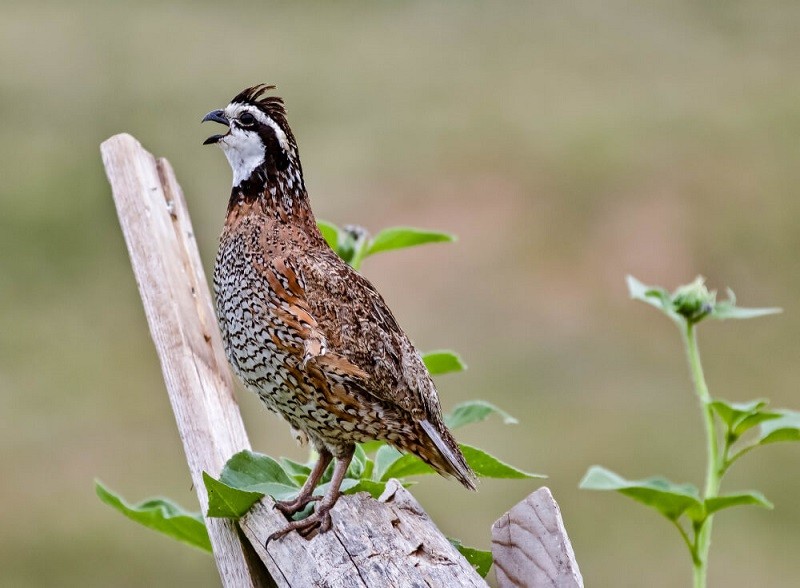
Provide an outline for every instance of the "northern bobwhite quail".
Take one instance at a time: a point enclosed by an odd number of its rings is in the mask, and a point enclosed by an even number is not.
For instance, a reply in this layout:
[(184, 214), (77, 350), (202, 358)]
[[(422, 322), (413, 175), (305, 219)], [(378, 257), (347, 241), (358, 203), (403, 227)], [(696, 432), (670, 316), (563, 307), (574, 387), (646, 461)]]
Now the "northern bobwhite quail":
[(422, 359), (373, 285), (339, 258), (326, 243), (315, 222), (304, 183), (297, 143), (288, 125), (283, 100), (266, 94), (275, 87), (261, 84), (240, 92), (224, 109), (210, 112), (202, 119), (229, 126), (227, 134), (210, 136), (204, 143), (220, 145), (233, 170), (233, 184), (214, 271), (217, 312), (228, 360), (247, 388), (257, 394), (268, 408), (284, 417), (292, 427), (305, 433), (320, 457), (296, 499), (276, 504), (289, 517), (317, 498), (311, 494), (333, 457), (337, 459), (330, 488), (307, 519), (292, 522), (270, 539), (298, 530), (306, 535), (318, 527), (321, 533), (331, 528), (330, 510), (336, 501), (356, 443), (382, 439), (401, 450), (418, 456), (442, 475), (453, 477), (474, 491), (476, 478), (444, 423), (436, 390)]

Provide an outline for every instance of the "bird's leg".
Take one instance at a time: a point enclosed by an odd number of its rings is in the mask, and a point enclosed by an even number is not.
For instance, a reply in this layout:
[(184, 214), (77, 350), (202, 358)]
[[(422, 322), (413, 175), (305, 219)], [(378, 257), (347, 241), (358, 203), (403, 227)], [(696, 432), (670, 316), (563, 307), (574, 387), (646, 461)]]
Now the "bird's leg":
[(337, 459), (330, 485), (324, 497), (316, 506), (313, 514), (304, 519), (292, 522), (284, 528), (274, 533), (266, 540), (266, 548), (272, 540), (281, 538), (290, 532), (296, 530), (306, 537), (316, 529), (321, 533), (328, 531), (331, 527), (330, 511), (340, 496), (340, 488), (350, 463), (352, 459), (355, 447), (354, 446), (348, 450), (347, 454)]
[(319, 451), (319, 458), (296, 498), (288, 501), (276, 501), (274, 507), (289, 517), (303, 509), (308, 503), (321, 499), (312, 495), (315, 488), (332, 459), (332, 454), (324, 448)]

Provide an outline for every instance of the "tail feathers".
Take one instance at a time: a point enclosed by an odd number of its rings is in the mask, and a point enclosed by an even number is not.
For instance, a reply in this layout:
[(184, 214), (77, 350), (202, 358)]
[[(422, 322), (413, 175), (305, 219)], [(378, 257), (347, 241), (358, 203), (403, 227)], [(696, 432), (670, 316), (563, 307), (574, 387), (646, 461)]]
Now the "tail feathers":
[(469, 466), (450, 433), (444, 427), (438, 428), (426, 419), (419, 423), (422, 429), (435, 447), (436, 451), (427, 456), (426, 460), (442, 475), (454, 477), (466, 487), (471, 490), (476, 490), (476, 475)]

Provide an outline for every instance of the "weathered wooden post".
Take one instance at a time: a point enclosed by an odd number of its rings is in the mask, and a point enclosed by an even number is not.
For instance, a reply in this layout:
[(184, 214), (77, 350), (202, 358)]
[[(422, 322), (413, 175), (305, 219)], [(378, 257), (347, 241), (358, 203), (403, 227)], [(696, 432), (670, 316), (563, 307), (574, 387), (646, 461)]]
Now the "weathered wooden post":
[[(222, 350), (209, 291), (200, 260), (184, 198), (166, 159), (155, 160), (130, 134), (115, 135), (101, 145), (101, 151), (153, 340), (156, 347), (196, 493), (202, 509), (207, 510), (208, 498), (202, 478), (203, 471), (218, 475), (227, 459), (234, 453), (250, 446), (233, 393), (233, 386)], [(271, 583), (258, 558), (232, 521), (221, 519), (205, 519), (220, 575), (225, 586), (267, 586)]]

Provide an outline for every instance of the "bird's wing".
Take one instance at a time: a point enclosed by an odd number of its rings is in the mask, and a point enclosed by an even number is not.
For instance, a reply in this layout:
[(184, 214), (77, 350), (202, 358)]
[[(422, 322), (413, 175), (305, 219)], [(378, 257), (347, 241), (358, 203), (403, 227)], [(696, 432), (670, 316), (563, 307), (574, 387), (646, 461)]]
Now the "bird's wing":
[(344, 381), (344, 394), (356, 388), (408, 414), (420, 426), (416, 443), (406, 447), (426, 461), (444, 475), (452, 475), (468, 488), (475, 489), (474, 475), (444, 423), (435, 387), (420, 355), (400, 327), (383, 299), (370, 282), (340, 260), (333, 251), (324, 250), (273, 259), (270, 285), (284, 302), (281, 319), (302, 336), (304, 352), (303, 364), (312, 361), (319, 367)]
[(302, 340), (302, 349), (292, 350), (298, 354), (303, 353), (301, 362), (304, 367), (310, 361), (314, 361), (318, 364), (348, 377), (364, 378), (368, 375), (344, 356), (329, 348), (328, 340), (315, 317), (309, 305), (303, 279), (289, 258), (278, 257), (271, 260), (268, 270), (264, 272), (267, 282), (281, 303), (277, 305), (274, 311), (284, 325)]
[(271, 261), (278, 274), (285, 276), (277, 286), (286, 290), (290, 304), (285, 309), (308, 334), (307, 339), (324, 341), (324, 353), (319, 355), (315, 361), (324, 364), (330, 362), (344, 370), (351, 376), (350, 383), (375, 397), (405, 410), (420, 420), (428, 418), (441, 423), (441, 412), (433, 383), (419, 353), (402, 330), (383, 299), (370, 282), (344, 263), (331, 251), (322, 250), (295, 256), (291, 255)]

